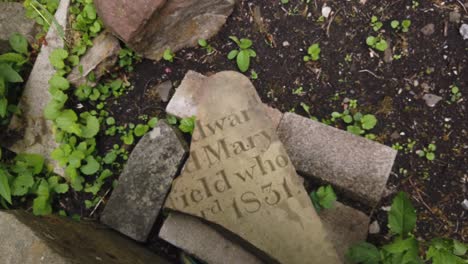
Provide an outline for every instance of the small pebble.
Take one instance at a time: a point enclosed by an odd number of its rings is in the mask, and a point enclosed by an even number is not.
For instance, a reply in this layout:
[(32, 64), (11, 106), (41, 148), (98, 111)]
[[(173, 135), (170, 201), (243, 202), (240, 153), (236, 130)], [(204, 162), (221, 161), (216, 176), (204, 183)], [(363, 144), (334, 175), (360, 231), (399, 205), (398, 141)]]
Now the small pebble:
[(421, 29), (421, 31), (424, 35), (428, 36), (432, 35), (435, 31), (435, 25), (431, 23), (429, 24), (428, 24)]
[(387, 212), (391, 210), (391, 206), (382, 206), (381, 208), (382, 210)]
[(463, 208), (463, 209), (468, 210), (468, 200), (466, 199), (464, 199), (464, 200), (461, 204)]
[(325, 6), (322, 7), (322, 16), (326, 18), (328, 18), (330, 14), (332, 9), (329, 7), (325, 5)]
[(461, 28), (460, 26), (460, 31), (459, 31), (462, 36), (464, 40), (468, 39), (468, 24), (462, 24)]
[(369, 234), (376, 234), (380, 233), (380, 226), (377, 220), (376, 220), (372, 222), (369, 227)]
[(431, 94), (427, 93), (429, 94), (425, 94), (422, 99), (425, 100), (427, 106), (428, 105), (430, 107), (434, 107), (441, 99), (442, 101), (442, 97), (441, 97), (437, 95)]
[(287, 41), (285, 41), (282, 43), (283, 47), (289, 47), (290, 45), (291, 44)]

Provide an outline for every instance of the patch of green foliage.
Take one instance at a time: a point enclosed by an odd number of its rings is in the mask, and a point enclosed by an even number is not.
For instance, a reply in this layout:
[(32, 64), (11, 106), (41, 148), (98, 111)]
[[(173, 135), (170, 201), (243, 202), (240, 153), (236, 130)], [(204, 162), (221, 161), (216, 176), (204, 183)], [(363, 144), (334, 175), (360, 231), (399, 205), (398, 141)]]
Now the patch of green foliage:
[(314, 206), (317, 212), (319, 212), (324, 209), (328, 209), (333, 208), (335, 201), (336, 203), (337, 197), (331, 185), (326, 185), (328, 186), (323, 186), (319, 187), (316, 191), (312, 191), (310, 194), (311, 199)]
[(392, 22), (391, 20), (391, 26), (394, 30), (399, 31), (405, 32), (405, 33), (409, 31), (409, 27), (411, 26), (411, 20), (402, 20), (401, 23), (397, 20), (393, 20)]
[(422, 149), (424, 150), (420, 150), (416, 151), (416, 155), (417, 153), (419, 157), (425, 157), (427, 160), (432, 161), (434, 160), (436, 156), (435, 157), (436, 145), (432, 143), (425, 147)]
[(21, 76), (21, 72), (24, 67), (29, 61), (28, 41), (23, 36), (17, 33), (13, 33), (9, 38), (9, 43), (12, 49), (12, 51), (0, 55), (0, 125), (6, 123), (10, 114), (16, 112), (16, 106), (8, 102), (15, 98), (17, 93), (16, 89), (19, 83), (24, 81)]
[(208, 54), (211, 54), (214, 50), (212, 46), (208, 43), (206, 39), (199, 39), (198, 41), (198, 45), (204, 49), (205, 49)]
[(119, 51), (119, 66), (124, 69), (128, 72), (132, 72), (134, 69), (133, 65), (137, 62), (140, 62), (143, 58), (137, 54), (133, 51), (127, 47), (123, 48)]
[(175, 57), (175, 55), (170, 48), (169, 48), (165, 49), (165, 50), (163, 54), (163, 59), (169, 62), (173, 62)]
[(320, 59), (320, 55), (321, 51), (320, 46), (318, 43), (315, 43), (308, 47), (307, 51), (308, 55), (304, 56), (303, 59), (306, 62), (311, 61), (309, 60), (316, 61)]
[(60, 1), (58, 0), (25, 0), (23, 4), (25, 8), (27, 18), (34, 19), (37, 24), (41, 26), (42, 30), (38, 35), (38, 37), (46, 36), (45, 35), (52, 24), (56, 28), (58, 33), (63, 40), (64, 36), (64, 32), (62, 28), (55, 19), (54, 15), (59, 5)]
[(238, 49), (231, 50), (228, 55), (228, 60), (232, 60), (236, 58), (236, 62), (238, 67), (241, 72), (245, 72), (249, 69), (250, 65), (250, 58), (252, 58), (256, 57), (256, 52), (251, 48), (253, 44), (251, 40), (246, 38), (241, 38), (240, 41), (237, 37), (233, 36), (228, 37), (237, 44), (238, 48)]
[[(430, 241), (429, 243), (416, 239), (412, 232), (416, 226), (416, 222), (417, 218), (415, 209), (406, 193), (400, 192), (393, 200), (391, 208), (388, 214), (388, 226), (390, 230), (390, 234), (393, 238), (391, 243), (384, 245), (379, 248), (367, 242), (362, 242), (350, 248), (346, 256), (350, 263), (375, 264), (397, 264), (416, 264), (428, 262), (435, 264), (466, 264), (467, 251), (468, 245), (455, 240), (437, 238)], [(426, 252), (421, 257), (420, 252)]]
[(388, 43), (380, 36), (375, 37), (373, 36), (368, 36), (366, 40), (366, 44), (372, 48), (382, 52), (386, 50), (388, 47)]
[(371, 17), (371, 25), (372, 29), (376, 32), (380, 30), (383, 26), (383, 23), (381, 21), (380, 22), (378, 17), (374, 15), (374, 16)]
[(461, 99), (462, 95), (458, 86), (454, 85), (450, 86), (451, 97), (450, 100), (453, 103), (457, 102)]
[(363, 114), (355, 110), (357, 107), (357, 101), (351, 100), (349, 107), (350, 108), (345, 110), (341, 113), (337, 112), (333, 112), (331, 115), (331, 121), (334, 122), (337, 120), (341, 120), (347, 124), (347, 131), (352, 133), (356, 135), (363, 135), (367, 138), (372, 139), (376, 138), (374, 134), (365, 134), (374, 128), (378, 122), (376, 117), (371, 114)]

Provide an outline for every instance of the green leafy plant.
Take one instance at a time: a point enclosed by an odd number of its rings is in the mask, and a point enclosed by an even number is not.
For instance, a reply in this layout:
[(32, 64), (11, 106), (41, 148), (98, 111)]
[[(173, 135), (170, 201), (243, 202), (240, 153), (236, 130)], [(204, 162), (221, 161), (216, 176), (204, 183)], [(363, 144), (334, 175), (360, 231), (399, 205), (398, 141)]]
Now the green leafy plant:
[(237, 37), (233, 36), (228, 37), (237, 44), (238, 48), (238, 49), (231, 50), (228, 55), (228, 60), (232, 60), (236, 58), (237, 65), (239, 69), (241, 72), (245, 72), (249, 69), (250, 63), (250, 58), (256, 57), (256, 52), (251, 48), (253, 44), (251, 40), (246, 38), (241, 38), (240, 41)]
[[(343, 120), (347, 125), (347, 131), (352, 133), (356, 135), (364, 135), (367, 131), (371, 130), (375, 127), (377, 123), (377, 119), (374, 115), (370, 114), (363, 115), (363, 114), (359, 112), (352, 113), (347, 109), (341, 113), (337, 112), (334, 112), (330, 115), (332, 116), (331, 121), (333, 122), (339, 119)], [(372, 139), (374, 138), (373, 134), (367, 134), (366, 137)]]
[(373, 36), (368, 36), (366, 40), (366, 44), (372, 48), (382, 52), (386, 50), (388, 47), (388, 43), (380, 36), (375, 37)]
[(169, 48), (165, 49), (165, 50), (163, 54), (163, 59), (167, 61), (172, 62), (174, 61), (175, 55), (171, 50), (172, 49)]
[(58, 34), (62, 39), (65, 39), (65, 34), (63, 29), (57, 21), (53, 15), (57, 9), (60, 1), (58, 0), (25, 0), (23, 4), (25, 8), (26, 12), (26, 16), (29, 18), (34, 19), (37, 24), (41, 25), (42, 31), (39, 36), (45, 35), (49, 29), (52, 24), (55, 27)]
[(390, 230), (390, 234), (393, 238), (392, 242), (379, 248), (367, 242), (361, 242), (351, 247), (348, 251), (346, 255), (347, 260), (352, 263), (373, 264), (381, 263), (385, 264), (402, 263), (411, 264), (424, 263), (422, 258), (419, 256), (419, 252), (426, 249), (425, 260), (435, 264), (459, 264), (468, 263), (462, 257), (466, 255), (468, 246), (455, 240), (443, 239), (438, 238), (434, 239), (428, 243), (420, 242), (412, 233), (416, 225), (417, 215), (411, 201), (406, 193), (400, 192), (393, 200), (388, 216), (388, 225)]
[(381, 21), (379, 21), (378, 17), (374, 15), (374, 16), (371, 17), (371, 25), (374, 31), (376, 32), (380, 30), (382, 28), (383, 24)]
[(460, 100), (462, 96), (462, 95), (460, 91), (458, 86), (454, 85), (450, 86), (451, 97), (450, 100), (453, 104), (454, 103)]
[(416, 151), (416, 154), (420, 157), (425, 157), (427, 160), (432, 161), (434, 160), (436, 156), (435, 157), (436, 145), (432, 143), (425, 147), (424, 146), (423, 150), (420, 150)]
[(132, 72), (134, 69), (133, 65), (137, 62), (141, 61), (142, 58), (128, 47), (124, 47), (126, 48), (122, 48), (119, 52), (119, 66), (124, 69), (128, 72)]
[(337, 197), (331, 185), (326, 185), (328, 186), (323, 186), (319, 187), (316, 191), (312, 191), (310, 194), (311, 199), (314, 206), (317, 212), (319, 212), (324, 209), (328, 209), (333, 208), (335, 201), (336, 203)]
[(179, 128), (182, 132), (187, 133), (193, 134), (193, 133), (195, 126), (195, 118), (193, 115), (192, 117), (186, 118), (182, 118), (180, 122)]
[(207, 53), (209, 54), (213, 52), (214, 50), (212, 46), (208, 43), (206, 39), (199, 39), (198, 42), (199, 46), (206, 50)]
[(391, 27), (395, 30), (400, 30), (405, 33), (409, 31), (409, 27), (411, 26), (411, 20), (404, 20), (400, 23), (398, 20), (394, 20), (392, 21), (391, 22)]
[(308, 55), (304, 56), (303, 59), (306, 62), (311, 61), (309, 60), (316, 61), (320, 59), (320, 55), (321, 51), (320, 46), (318, 43), (315, 43), (308, 47), (307, 51)]
[(251, 72), (251, 76), (249, 77), (253, 80), (257, 80), (258, 78), (258, 73), (254, 70), (252, 68)]

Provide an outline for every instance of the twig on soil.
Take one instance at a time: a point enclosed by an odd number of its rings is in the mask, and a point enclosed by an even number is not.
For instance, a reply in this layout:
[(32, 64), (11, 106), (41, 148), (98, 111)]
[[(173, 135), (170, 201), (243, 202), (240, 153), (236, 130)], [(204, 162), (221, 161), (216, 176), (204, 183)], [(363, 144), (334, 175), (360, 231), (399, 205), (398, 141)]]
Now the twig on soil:
[(465, 12), (466, 13), (468, 13), (468, 12), (464, 4), (459, 0), (456, 1), (461, 5)]
[(331, 18), (327, 26), (326, 33), (326, 34), (328, 38), (330, 37), (329, 34), (330, 27), (333, 21), (340, 11), (342, 9), (338, 9), (336, 12)]
[(98, 202), (93, 210), (90, 214), (89, 217), (93, 217), (92, 216), (100, 205), (105, 197), (107, 196), (110, 191), (111, 191), (112, 187), (110, 188), (106, 191), (106, 192), (101, 198)]
[(366, 72), (370, 74), (376, 78), (379, 79), (383, 79), (383, 77), (377, 75), (371, 71), (366, 69), (361, 70), (359, 71), (360, 73), (365, 72)]

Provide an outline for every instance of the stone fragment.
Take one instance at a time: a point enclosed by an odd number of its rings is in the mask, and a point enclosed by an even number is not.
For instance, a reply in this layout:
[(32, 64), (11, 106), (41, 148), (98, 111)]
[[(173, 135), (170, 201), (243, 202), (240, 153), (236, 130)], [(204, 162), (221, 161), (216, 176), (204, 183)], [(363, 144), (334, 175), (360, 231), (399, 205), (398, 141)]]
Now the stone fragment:
[(184, 78), (179, 86), (176, 90), (172, 98), (168, 104), (166, 108), (166, 112), (172, 115), (182, 118), (196, 116), (201, 95), (205, 89), (203, 86), (203, 82), (207, 77), (199, 73), (190, 70), (186, 74)]
[(22, 211), (0, 211), (0, 231), (3, 243), (0, 243), (0, 249), (1, 263), (16, 264), (70, 264), (83, 263), (96, 264), (100, 263), (117, 264), (137, 263), (144, 264), (164, 264), (168, 262), (132, 241), (121, 236), (117, 233), (93, 222), (82, 221), (76, 222), (64, 217), (53, 216), (43, 217), (37, 217)]
[[(103, 32), (93, 40), (93, 45), (81, 59), (78, 65), (74, 67), (72, 71), (67, 78), (70, 82), (72, 84), (77, 87), (87, 82), (87, 77), (92, 71), (94, 74), (97, 81), (114, 65), (117, 60), (119, 51), (121, 49), (119, 41), (113, 35), (106, 31)], [(93, 86), (96, 84), (89, 84)], [(82, 71), (79, 71), (81, 67)]]
[(166, 208), (199, 217), (222, 228), (228, 233), (233, 234), (268, 262), (275, 261), (283, 263), (303, 263), (305, 258), (311, 263), (341, 263), (333, 246), (327, 238), (326, 232), (284, 148), (279, 140), (254, 87), (247, 77), (237, 72), (227, 71), (218, 73), (206, 79), (202, 84), (209, 93), (203, 93), (198, 107), (196, 124), (192, 139), (190, 156), (180, 176), (174, 180), (173, 185), (165, 205)]
[(344, 263), (345, 260), (345, 255), (350, 247), (358, 243), (366, 240), (367, 236), (370, 219), (367, 215), (360, 211), (337, 202), (336, 202), (333, 208), (322, 210), (319, 214), (321, 220), (328, 232), (329, 236), (335, 247), (339, 256)]
[(435, 31), (435, 25), (433, 23), (429, 23), (431, 24), (428, 24), (421, 29), (421, 31), (424, 35), (428, 36), (432, 35)]
[(0, 2), (0, 55), (10, 50), (9, 39), (12, 33), (19, 33), (26, 37), (29, 43), (33, 43), (36, 35), (38, 31), (34, 21), (26, 17), (26, 13), (22, 3), (16, 2)]
[[(49, 57), (52, 51), (58, 48), (63, 48), (64, 44), (55, 27), (50, 27), (49, 31), (46, 36), (47, 45), (43, 45), (27, 81), (18, 106), (22, 112), (21, 116), (17, 115), (13, 117), (9, 126), (9, 134), (22, 135), (21, 139), (15, 142), (8, 148), (17, 153), (33, 153), (40, 154), (46, 158), (49, 163), (54, 167), (54, 172), (60, 175), (64, 174), (63, 169), (52, 159), (50, 154), (58, 145), (55, 141), (55, 136), (52, 128), (53, 126), (52, 122), (44, 118), (43, 113), (46, 106), (51, 99), (51, 96), (48, 90), (49, 85), (48, 81), (56, 72), (49, 61)], [(55, 15), (56, 22), (64, 28), (67, 28), (68, 7), (71, 0), (62, 0), (60, 3)]]
[(468, 39), (468, 24), (462, 24), (459, 31), (464, 40)]
[[(197, 45), (198, 39), (208, 39), (214, 36), (224, 24), (227, 18), (232, 12), (236, 0), (176, 0), (166, 1), (165, 4), (160, 1), (147, 1), (142, 0), (136, 1), (126, 1), (120, 0), (117, 5), (113, 3), (116, 1), (98, 0), (97, 8), (99, 14), (106, 16), (110, 16), (115, 14), (117, 18), (127, 15), (131, 18), (136, 17), (140, 18), (132, 22), (131, 30), (119, 24), (129, 19), (123, 19), (117, 22), (114, 18), (104, 19), (104, 24), (119, 36), (133, 49), (147, 58), (155, 60), (161, 59), (165, 49), (169, 48), (174, 52), (184, 48)], [(130, 12), (142, 12), (144, 15), (131, 15)], [(134, 32), (131, 34), (126, 34), (126, 32)]]
[(377, 220), (374, 220), (369, 226), (369, 234), (376, 234), (380, 233), (380, 226)]
[(449, 13), (449, 21), (453, 23), (460, 23), (461, 21), (461, 15), (460, 13), (456, 11), (453, 11)]
[(461, 204), (463, 208), (463, 209), (468, 211), (468, 200), (466, 199), (465, 198)]
[(150, 96), (158, 98), (163, 102), (167, 102), (169, 101), (170, 93), (172, 89), (172, 82), (170, 81), (165, 81), (154, 86), (149, 89)]
[(321, 12), (323, 17), (328, 18), (332, 10), (331, 7), (324, 5), (322, 8)]
[(173, 178), (178, 172), (180, 167), (183, 162), (187, 152), (187, 147), (185, 142), (179, 133), (164, 121), (160, 121), (156, 127), (142, 138), (132, 152), (126, 165), (119, 179), (119, 183), (113, 192), (107, 204), (101, 217), (101, 222), (126, 235), (138, 241), (145, 242), (153, 226), (172, 183)]
[(159, 237), (174, 245), (182, 249), (190, 254), (207, 263), (214, 264), (234, 263), (245, 264), (263, 263), (259, 258), (225, 236), (210, 225), (202, 221), (196, 217), (176, 212), (172, 212), (165, 221), (159, 233)]
[[(224, 235), (213, 226), (195, 217), (184, 214), (173, 212), (169, 216), (165, 221), (159, 233), (159, 237), (193, 255), (207, 263), (217, 264), (228, 263), (250, 264), (263, 262), (245, 248), (240, 246), (234, 239)], [(344, 257), (349, 247), (361, 241), (365, 241), (367, 236), (367, 229), (369, 221), (369, 217), (360, 211), (336, 202), (334, 208), (322, 211), (319, 215), (341, 259), (344, 260)]]
[(389, 176), (397, 151), (391, 148), (373, 141), (352, 134), (347, 132), (300, 116), (292, 113), (285, 113), (278, 128), (277, 132), (298, 172), (305, 177), (312, 177), (332, 184), (342, 190), (351, 198), (372, 206), (376, 205), (379, 201)]
[(439, 96), (434, 94), (426, 93), (428, 94), (424, 94), (422, 98), (425, 102), (427, 106), (431, 107), (435, 107), (436, 104), (441, 100), (442, 100), (442, 97)]
[(104, 23), (107, 29), (108, 29), (125, 42), (128, 43), (140, 33), (146, 25), (153, 17), (158, 15), (158, 11), (166, 2), (166, 0), (135, 0), (131, 1), (125, 0), (115, 0), (111, 1), (105, 0), (95, 0), (94, 3), (98, 14)]

